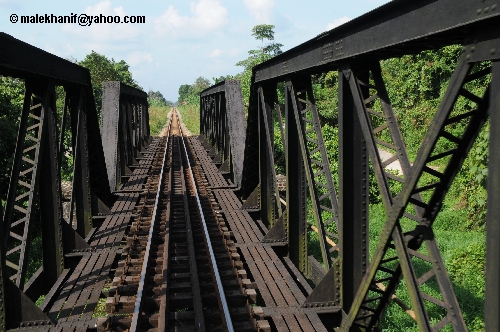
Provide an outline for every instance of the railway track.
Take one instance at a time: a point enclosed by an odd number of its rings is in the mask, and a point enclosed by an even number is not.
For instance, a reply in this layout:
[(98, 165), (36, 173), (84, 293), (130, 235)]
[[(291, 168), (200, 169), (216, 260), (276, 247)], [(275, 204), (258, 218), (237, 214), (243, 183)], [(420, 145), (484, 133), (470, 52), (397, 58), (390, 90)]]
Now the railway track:
[(190, 167), (196, 161), (190, 153), (189, 141), (183, 136), (177, 111), (173, 108), (168, 124), (168, 135), (162, 138), (155, 155), (150, 174), (127, 235), (121, 258), (116, 268), (114, 277), (107, 292), (106, 310), (109, 316), (98, 321), (98, 331), (256, 331), (267, 324), (259, 323), (253, 318), (254, 309), (250, 305), (256, 302), (256, 291), (247, 276), (223, 219), (218, 216), (218, 206), (199, 167)]

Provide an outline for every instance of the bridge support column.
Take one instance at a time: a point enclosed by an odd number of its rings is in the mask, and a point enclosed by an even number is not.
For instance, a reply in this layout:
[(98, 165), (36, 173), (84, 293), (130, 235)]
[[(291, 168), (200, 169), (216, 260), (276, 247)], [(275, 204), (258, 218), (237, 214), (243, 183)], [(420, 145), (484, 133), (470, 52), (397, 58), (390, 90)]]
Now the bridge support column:
[(500, 155), (498, 152), (500, 145), (500, 95), (498, 92), (500, 89), (500, 61), (496, 60), (493, 64), (490, 101), (490, 134), (487, 191), (488, 189), (488, 198), (486, 224), (486, 278), (485, 311), (485, 321), (486, 331), (496, 331), (500, 330), (500, 317), (498, 313), (500, 309), (500, 284), (499, 280), (500, 270), (500, 248), (498, 244), (500, 237), (500, 206), (498, 202), (500, 198)]
[(366, 269), (367, 262), (368, 234), (369, 189), (369, 180), (368, 159), (365, 142), (349, 85), (349, 75), (353, 74), (349, 70), (339, 72), (338, 102), (339, 106), (339, 217), (340, 249), (342, 260), (342, 279), (341, 286), (342, 308), (348, 313)]
[(310, 274), (308, 261), (307, 238), (307, 220), (306, 216), (307, 206), (307, 200), (306, 196), (307, 190), (304, 163), (302, 153), (300, 149), (299, 132), (295, 123), (295, 119), (293, 111), (291, 91), (287, 87), (285, 90), (285, 105), (286, 149), (286, 169), (287, 185), (286, 190), (287, 214), (289, 229), (289, 257), (297, 268), (306, 275)]
[(68, 97), (68, 101), (71, 112), (71, 118), (74, 137), (73, 141), (74, 163), (74, 174), (73, 178), (71, 204), (76, 203), (77, 232), (84, 239), (93, 226), (92, 222), (91, 199), (91, 195), (89, 179), (89, 155), (88, 151), (87, 112), (85, 100), (85, 92), (83, 88), (73, 90), (73, 89), (67, 91)]
[(269, 229), (273, 226), (277, 217), (276, 212), (277, 201), (280, 197), (275, 197), (276, 190), (276, 181), (274, 159), (274, 134), (273, 125), (274, 121), (273, 112), (274, 114), (273, 105), (276, 93), (276, 85), (270, 85), (270, 86), (258, 88), (258, 105), (257, 107), (259, 115), (259, 148), (261, 197), (261, 218), (264, 223)]

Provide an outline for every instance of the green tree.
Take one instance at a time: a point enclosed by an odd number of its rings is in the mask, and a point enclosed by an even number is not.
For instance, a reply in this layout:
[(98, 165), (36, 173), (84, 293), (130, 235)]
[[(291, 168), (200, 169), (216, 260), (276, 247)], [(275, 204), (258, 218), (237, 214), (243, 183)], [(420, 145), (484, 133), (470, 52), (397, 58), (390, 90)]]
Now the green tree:
[(117, 63), (113, 59), (109, 60), (107, 57), (96, 52), (93, 51), (85, 57), (78, 65), (88, 68), (90, 72), (93, 90), (96, 106), (99, 115), (101, 110), (102, 104), (103, 82), (110, 81), (119, 81), (137, 88), (142, 89), (133, 78), (132, 74), (129, 70), (129, 66), (123, 59)]
[(222, 75), (218, 78), (212, 78), (212, 79), (214, 82), (214, 84), (217, 84), (223, 81), (232, 79), (235, 78), (231, 75), (229, 75), (223, 76)]
[(211, 86), (211, 84), (209, 80), (203, 77), (198, 77), (192, 87), (192, 92), (197, 95), (202, 91)]
[(178, 102), (181, 103), (184, 101), (187, 101), (191, 92), (191, 85), (187, 84), (184, 84), (180, 86), (178, 92), (179, 95)]
[(173, 106), (173, 102), (166, 100), (162, 94), (158, 91), (155, 92), (151, 90), (148, 93), (148, 102), (149, 106), (167, 106), (165, 107)]
[[(119, 79), (117, 79), (121, 82), (134, 87), (140, 88), (137, 83), (132, 77), (132, 73), (129, 70), (130, 66), (123, 60), (120, 61), (114, 64), (114, 68)], [(113, 62), (113, 58), (111, 61)]]
[(281, 50), (282, 44), (272, 42), (264, 45), (264, 40), (270, 41), (274, 40), (274, 25), (263, 24), (255, 26), (252, 30), (252, 36), (261, 41), (260, 49), (248, 51), (249, 56), (246, 60), (239, 61), (236, 65), (244, 68), (244, 71), (236, 76), (235, 78), (240, 80), (244, 102), (249, 100), (251, 79), (253, 67), (283, 52)]
[(270, 41), (274, 40), (274, 33), (273, 29), (276, 27), (274, 25), (266, 24), (256, 25), (252, 30), (252, 34), (256, 39), (261, 41), (261, 53), (265, 53), (270, 54), (277, 55), (281, 53), (281, 49), (280, 48), (284, 45), (277, 43), (270, 43), (264, 46), (264, 41), (265, 39)]
[(211, 86), (211, 84), (209, 80), (203, 77), (198, 77), (192, 85), (186, 84), (180, 86), (178, 91), (179, 95), (178, 103), (185, 102), (189, 104), (199, 104), (199, 96), (200, 92), (207, 88)]
[(0, 199), (5, 200), (7, 195), (13, 159), (17, 137), (17, 132), (19, 128), (19, 120), (22, 108), (24, 96), (24, 83), (22, 80), (4, 77), (0, 77), (0, 164)]

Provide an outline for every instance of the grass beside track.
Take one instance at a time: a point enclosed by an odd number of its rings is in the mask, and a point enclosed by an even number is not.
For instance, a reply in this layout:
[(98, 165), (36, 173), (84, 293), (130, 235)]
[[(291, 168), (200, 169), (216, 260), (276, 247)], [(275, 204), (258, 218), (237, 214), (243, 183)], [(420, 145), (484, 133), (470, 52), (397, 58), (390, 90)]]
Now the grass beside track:
[(150, 106), (149, 109), (149, 114), (150, 132), (152, 136), (158, 136), (160, 133), (167, 120), (167, 115), (172, 107), (164, 106)]
[[(170, 111), (172, 107), (170, 106), (149, 106), (149, 115), (150, 131), (152, 136), (156, 136), (159, 135), (166, 123), (167, 115)], [(194, 135), (199, 135), (199, 105), (184, 105), (177, 107), (181, 115), (183, 122), (190, 132)]]
[(177, 107), (182, 117), (182, 121), (193, 135), (198, 135), (200, 132), (200, 114), (199, 116), (200, 109), (199, 105), (193, 105), (183, 105)]

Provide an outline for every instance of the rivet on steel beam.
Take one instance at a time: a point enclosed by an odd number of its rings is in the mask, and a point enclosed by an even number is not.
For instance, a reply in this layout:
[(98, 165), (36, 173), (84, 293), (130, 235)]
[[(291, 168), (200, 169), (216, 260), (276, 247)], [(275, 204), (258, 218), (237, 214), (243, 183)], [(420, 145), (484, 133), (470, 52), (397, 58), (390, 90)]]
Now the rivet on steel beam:
[(483, 10), (479, 9), (477, 11), (477, 15), (480, 15), (482, 11)]
[(494, 55), (496, 51), (495, 47), (494, 49), (493, 47), (490, 51), (491, 54)]
[(495, 4), (491, 6), (491, 11), (497, 10), (496, 9), (496, 5)]

